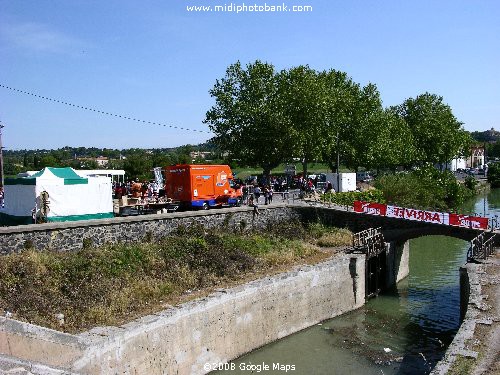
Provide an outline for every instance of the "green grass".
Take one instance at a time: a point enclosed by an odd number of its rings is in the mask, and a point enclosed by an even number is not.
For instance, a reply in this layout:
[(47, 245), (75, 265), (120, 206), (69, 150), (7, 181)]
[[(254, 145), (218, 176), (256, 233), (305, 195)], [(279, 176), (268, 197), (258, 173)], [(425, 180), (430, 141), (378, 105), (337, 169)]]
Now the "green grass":
[[(17, 319), (70, 332), (76, 332), (100, 325), (117, 325), (131, 319), (162, 308), (166, 302), (175, 303), (186, 291), (210, 288), (243, 279), (311, 259), (319, 260), (326, 256), (320, 246), (340, 246), (351, 242), (350, 232), (320, 225), (302, 226), (298, 221), (269, 226), (265, 232), (248, 231), (240, 233), (226, 229), (221, 231), (209, 230), (199, 226), (179, 227), (173, 234), (158, 241), (132, 244), (112, 244), (96, 248), (88, 247), (76, 252), (35, 251), (31, 248), (19, 253), (2, 256), (0, 264), (0, 309), (12, 312)], [(64, 326), (60, 326), (56, 314), (64, 314)]]
[(468, 358), (461, 355), (458, 355), (456, 359), (452, 365), (448, 373), (448, 374), (453, 375), (467, 375), (471, 374), (473, 369), (474, 369), (476, 364), (476, 360), (473, 358)]
[[(259, 168), (254, 168), (247, 167), (243, 168), (233, 168), (233, 172), (236, 173), (236, 177), (243, 179), (249, 176), (261, 175), (263, 172), (263, 170)], [(331, 170), (327, 164), (317, 163), (308, 163), (308, 174), (327, 173), (331, 172)], [(285, 166), (290, 164), (281, 164), (280, 166), (272, 170), (270, 174), (285, 174)], [(296, 172), (301, 173), (303, 168), (301, 163), (290, 163), (296, 166)], [(340, 172), (345, 172), (349, 171), (346, 168), (342, 167)]]

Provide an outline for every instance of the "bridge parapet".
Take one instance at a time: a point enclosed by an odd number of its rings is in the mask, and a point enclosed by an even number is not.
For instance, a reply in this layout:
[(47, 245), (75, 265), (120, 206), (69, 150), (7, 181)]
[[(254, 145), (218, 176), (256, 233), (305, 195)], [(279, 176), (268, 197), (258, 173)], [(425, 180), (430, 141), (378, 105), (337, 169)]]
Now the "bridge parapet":
[[(301, 216), (301, 220), (305, 222), (315, 222), (319, 221), (330, 225), (349, 229), (355, 233), (372, 228), (380, 228), (386, 242), (405, 242), (410, 239), (416, 238), (429, 235), (443, 235), (458, 238), (466, 241), (470, 241), (484, 231), (481, 229), (471, 228), (421, 221), (407, 220), (400, 218), (391, 217), (358, 212), (339, 207), (313, 206), (301, 206), (297, 205), (293, 207)], [(495, 236), (495, 242), (500, 241), (500, 236)]]

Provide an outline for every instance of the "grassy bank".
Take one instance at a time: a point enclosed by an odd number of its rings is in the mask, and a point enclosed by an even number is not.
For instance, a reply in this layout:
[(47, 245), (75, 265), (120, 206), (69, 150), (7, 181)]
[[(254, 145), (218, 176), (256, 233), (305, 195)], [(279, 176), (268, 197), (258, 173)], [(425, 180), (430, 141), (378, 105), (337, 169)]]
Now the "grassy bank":
[(343, 229), (328, 228), (318, 224), (307, 226), (296, 222), (287, 224), (272, 225), (264, 232), (240, 232), (207, 230), (201, 227), (179, 227), (173, 234), (158, 241), (145, 241), (141, 243), (109, 245), (97, 248), (87, 248), (74, 253), (40, 252), (29, 249), (21, 253), (2, 256), (0, 264), (0, 309), (12, 313), (14, 318), (40, 325), (69, 332), (77, 332), (101, 325), (118, 325), (142, 315), (163, 309), (170, 304), (175, 304), (198, 296), (211, 290), (283, 270), (295, 264), (316, 262), (332, 255), (323, 248), (347, 245), (351, 244), (351, 233)]

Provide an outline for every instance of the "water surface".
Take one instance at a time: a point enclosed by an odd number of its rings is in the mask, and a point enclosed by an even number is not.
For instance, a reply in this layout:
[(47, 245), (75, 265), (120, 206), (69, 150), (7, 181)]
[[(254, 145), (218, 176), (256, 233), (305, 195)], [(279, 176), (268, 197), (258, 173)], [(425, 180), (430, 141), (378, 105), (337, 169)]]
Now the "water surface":
[[(427, 374), (443, 356), (459, 327), (460, 321), (459, 267), (465, 263), (468, 243), (458, 239), (442, 236), (429, 236), (410, 240), (410, 274), (393, 289), (370, 300), (362, 308), (309, 328), (256, 350), (232, 362), (233, 370), (220, 371), (219, 373), (234, 374), (262, 373), (267, 374), (404, 374)], [(500, 189), (495, 189), (488, 194), (468, 203), (464, 209), (491, 217), (499, 214), (500, 200)]]

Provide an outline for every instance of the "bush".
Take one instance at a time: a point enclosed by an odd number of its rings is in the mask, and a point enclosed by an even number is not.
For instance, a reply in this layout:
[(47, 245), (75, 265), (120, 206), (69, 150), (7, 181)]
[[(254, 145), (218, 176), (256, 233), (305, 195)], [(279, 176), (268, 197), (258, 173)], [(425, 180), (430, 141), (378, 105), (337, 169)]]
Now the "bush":
[(376, 189), (374, 189), (361, 192), (353, 191), (355, 192), (332, 193), (324, 194), (323, 198), (326, 202), (330, 202), (334, 204), (348, 206), (352, 206), (355, 200), (381, 203), (385, 203), (384, 193), (380, 190)]
[(489, 164), (487, 179), (489, 183), (490, 183), (492, 188), (496, 188), (500, 187), (500, 163)]
[(408, 173), (401, 173), (382, 176), (375, 181), (375, 185), (378, 189), (382, 190), (385, 200), (389, 203), (406, 207), (414, 207), (424, 209), (441, 210), (445, 210), (459, 207), (468, 199), (474, 196), (475, 192), (475, 188), (467, 188), (473, 183), (463, 184), (458, 182), (452, 172), (448, 171), (440, 171), (433, 167), (429, 167)]

